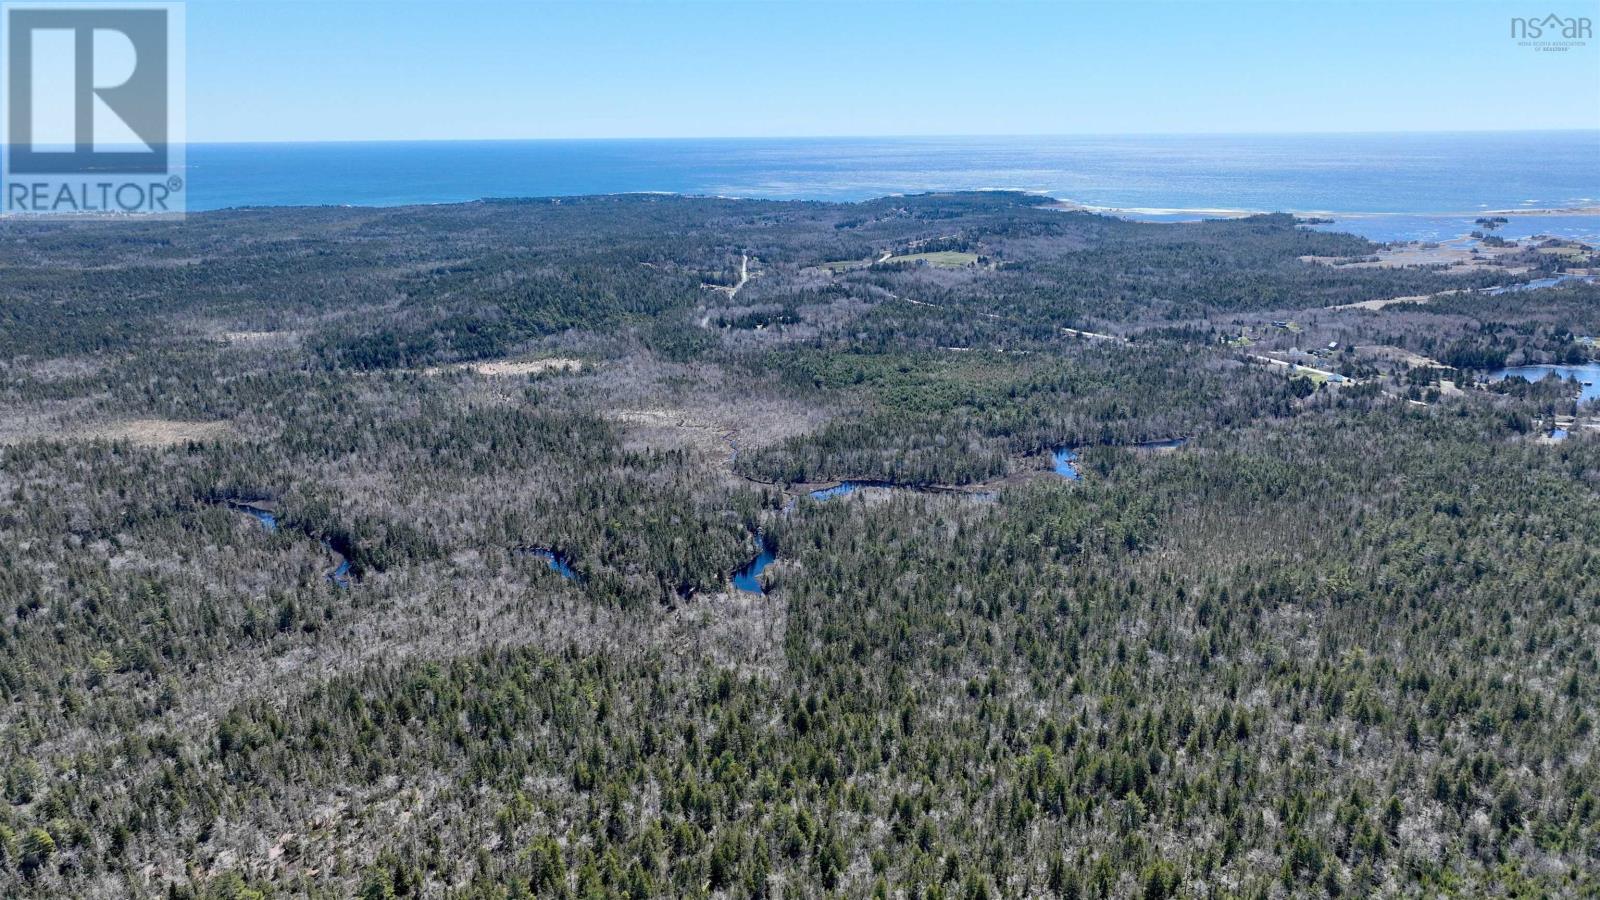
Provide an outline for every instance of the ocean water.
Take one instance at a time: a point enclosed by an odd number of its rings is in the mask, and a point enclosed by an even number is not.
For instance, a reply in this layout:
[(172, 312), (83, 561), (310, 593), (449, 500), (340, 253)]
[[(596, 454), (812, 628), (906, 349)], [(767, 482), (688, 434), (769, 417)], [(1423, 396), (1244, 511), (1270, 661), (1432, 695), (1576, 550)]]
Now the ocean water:
[[(1140, 218), (1171, 221), (1259, 210), (1332, 215), (1340, 228), (1380, 239), (1445, 239), (1471, 230), (1473, 217), (1487, 211), (1600, 207), (1600, 132), (1524, 132), (1514, 133), (1349, 135), (617, 140), (267, 144), (194, 144), (187, 149), (190, 210), (263, 205), (393, 205), (458, 202), (490, 197), (556, 196), (647, 191), (716, 196), (853, 201), (886, 195), (943, 190), (1018, 189)], [(1545, 233), (1600, 238), (1600, 214), (1514, 216), (1502, 235)]]

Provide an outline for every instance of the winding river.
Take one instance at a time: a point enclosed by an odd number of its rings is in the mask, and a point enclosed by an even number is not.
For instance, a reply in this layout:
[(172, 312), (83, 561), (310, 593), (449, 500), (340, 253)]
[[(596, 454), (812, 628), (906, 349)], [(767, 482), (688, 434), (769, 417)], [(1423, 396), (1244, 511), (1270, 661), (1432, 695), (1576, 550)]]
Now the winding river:
[(757, 541), (761, 549), (757, 556), (733, 574), (732, 579), (734, 585), (738, 590), (755, 594), (765, 594), (758, 577), (776, 558), (776, 551), (762, 535), (758, 534)]
[[(732, 574), (732, 582), (738, 590), (755, 594), (766, 594), (758, 577), (777, 557), (777, 550), (759, 529), (754, 537), (760, 550), (754, 558)], [(850, 494), (867, 484), (866, 482), (846, 481), (835, 486), (810, 491), (808, 495), (812, 498), (821, 501)], [(788, 515), (795, 508), (796, 498), (791, 498), (781, 510), (781, 515)]]
[[(570, 557), (550, 547), (517, 547), (521, 551), (537, 556), (545, 561), (551, 570), (571, 581), (578, 582), (582, 580), (572, 567)], [(325, 575), (332, 582), (342, 588), (351, 587), (354, 576), (352, 563), (348, 555), (336, 548), (330, 540), (324, 539), (322, 544), (336, 561), (336, 566)], [(255, 519), (270, 533), (276, 533), (280, 527), (277, 513), (256, 504), (230, 500), (226, 502), (228, 508), (248, 515)]]
[(276, 532), (278, 526), (276, 514), (257, 506), (233, 501), (226, 501), (229, 508), (245, 513), (257, 519), (269, 533)]
[[(352, 581), (352, 563), (347, 555), (334, 548), (331, 541), (323, 539), (322, 544), (336, 560), (336, 567), (325, 575), (330, 581), (342, 588), (350, 588)], [(270, 533), (275, 533), (279, 529), (278, 516), (271, 511), (254, 504), (230, 500), (225, 503), (230, 509), (244, 513), (254, 518)]]
[[(757, 531), (756, 540), (760, 550), (754, 558), (732, 574), (733, 584), (738, 590), (754, 594), (766, 594), (759, 580), (760, 575), (777, 557), (777, 550), (761, 531)], [(881, 481), (847, 480), (836, 485), (809, 491), (808, 496), (814, 500), (823, 501), (846, 496), (866, 488), (899, 489), (917, 491), (917, 487)], [(795, 507), (796, 499), (791, 499), (781, 510), (783, 515), (789, 514)]]
[[(1053, 467), (1054, 473), (1068, 480), (1077, 481), (1082, 479), (1082, 474), (1078, 466), (1079, 457), (1078, 452), (1080, 445), (1068, 445), (1052, 449)], [(1156, 453), (1175, 450), (1185, 445), (1190, 440), (1186, 437), (1169, 438), (1115, 446), (1123, 446), (1137, 453)]]
[[(777, 550), (759, 530), (755, 540), (760, 548), (756, 556), (732, 574), (733, 584), (738, 590), (754, 594), (766, 594), (758, 578), (777, 558)], [(846, 496), (866, 488), (875, 488), (920, 491), (934, 489), (881, 481), (859, 480), (847, 480), (835, 485), (810, 491), (807, 495), (818, 502)], [(1053, 473), (1069, 480), (1081, 480), (1082, 476), (1077, 467), (1078, 446), (1064, 446), (1052, 449)], [(1150, 453), (1174, 450), (1185, 445), (1188, 440), (1186, 436), (1125, 445), (1135, 452)], [(983, 491), (967, 494), (982, 500), (993, 500), (998, 497), (994, 492)], [(794, 509), (795, 502), (792, 498), (781, 510), (786, 515)]]
[[(777, 558), (777, 548), (759, 530), (755, 537), (759, 550), (751, 560), (730, 575), (737, 590), (754, 594), (766, 594), (759, 577)], [(820, 502), (847, 496), (867, 488), (920, 491), (933, 489), (882, 481), (862, 480), (847, 480), (834, 485), (809, 491), (807, 497)], [(551, 570), (570, 581), (581, 581), (567, 556), (551, 548), (534, 546), (517, 548), (544, 560)], [(1082, 476), (1077, 467), (1078, 454), (1076, 445), (1052, 449), (1053, 472), (1069, 480), (1081, 480)], [(334, 548), (329, 541), (323, 544), (339, 563), (326, 577), (343, 588), (351, 587), (352, 565), (348, 557)], [(256, 518), (270, 533), (279, 529), (276, 514), (257, 505), (229, 500), (227, 506)], [(1188, 438), (1173, 438), (1128, 445), (1135, 451), (1153, 452), (1181, 447)], [(971, 492), (975, 498), (992, 501), (998, 497), (993, 491)], [(785, 516), (795, 508), (796, 499), (792, 499), (780, 510)], [(737, 446), (733, 444), (733, 452), (737, 455)]]

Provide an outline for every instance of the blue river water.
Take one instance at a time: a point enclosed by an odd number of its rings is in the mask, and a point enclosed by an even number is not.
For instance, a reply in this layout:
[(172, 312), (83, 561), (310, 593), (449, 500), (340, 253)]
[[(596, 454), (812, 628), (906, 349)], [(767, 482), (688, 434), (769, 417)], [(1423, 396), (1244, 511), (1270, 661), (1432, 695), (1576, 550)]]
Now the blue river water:
[(545, 561), (550, 569), (568, 580), (578, 581), (577, 573), (572, 569), (568, 560), (563, 556), (547, 548), (533, 548), (529, 552)]
[[(1083, 478), (1078, 466), (1079, 457), (1076, 446), (1065, 446), (1052, 449), (1053, 472), (1067, 480), (1077, 481)], [(1165, 439), (1148, 441), (1125, 445), (1136, 453), (1154, 453), (1178, 449), (1189, 441), (1185, 436)]]
[[(735, 587), (742, 591), (758, 594), (765, 593), (758, 576), (777, 558), (776, 550), (763, 534), (757, 533), (756, 540), (761, 551), (748, 563), (733, 573), (732, 579)], [(819, 502), (850, 495), (864, 488), (893, 488), (901, 486), (888, 482), (873, 481), (847, 480), (833, 486), (809, 491), (809, 497)], [(793, 509), (793, 500), (782, 509), (785, 515)]]
[(1053, 471), (1058, 475), (1070, 480), (1081, 480), (1081, 475), (1077, 468), (1076, 462), (1078, 458), (1076, 450), (1070, 447), (1064, 447), (1053, 450)]
[(245, 513), (258, 520), (268, 532), (276, 532), (278, 525), (276, 515), (269, 511), (253, 505), (238, 503), (230, 503), (229, 506), (234, 509)]
[[(752, 560), (733, 574), (732, 580), (736, 589), (750, 593), (765, 594), (758, 577), (777, 557), (776, 550), (763, 534), (757, 532), (756, 541), (761, 550)], [(880, 484), (873, 482), (845, 481), (835, 486), (809, 491), (809, 497), (821, 501), (849, 495), (862, 487)], [(782, 509), (785, 515), (793, 509), (793, 500)]]
[(351, 585), (351, 577), (352, 565), (349, 559), (341, 554), (332, 547), (331, 543), (325, 542), (324, 546), (340, 560), (335, 569), (328, 573), (327, 578), (339, 587), (348, 589)]
[(758, 576), (776, 559), (776, 551), (759, 535), (757, 539), (761, 549), (757, 556), (734, 574), (733, 579), (734, 586), (741, 591), (758, 594), (765, 593)]
[[(352, 578), (352, 564), (347, 556), (335, 549), (331, 542), (324, 540), (323, 545), (337, 560), (337, 566), (327, 574), (327, 578), (336, 585), (342, 588), (350, 588)], [(278, 531), (278, 518), (273, 512), (252, 504), (229, 501), (227, 505), (232, 509), (246, 514), (256, 519), (269, 533)]]

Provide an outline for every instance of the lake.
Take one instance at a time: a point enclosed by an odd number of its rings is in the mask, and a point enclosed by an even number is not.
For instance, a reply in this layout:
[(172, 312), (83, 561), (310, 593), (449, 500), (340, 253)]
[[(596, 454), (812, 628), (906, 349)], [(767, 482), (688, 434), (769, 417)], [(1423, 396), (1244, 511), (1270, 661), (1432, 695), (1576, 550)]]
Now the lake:
[(1544, 364), (1510, 367), (1492, 371), (1488, 375), (1489, 380), (1498, 381), (1508, 377), (1520, 377), (1531, 382), (1539, 381), (1552, 372), (1564, 379), (1577, 379), (1580, 383), (1580, 401), (1589, 401), (1600, 398), (1600, 363), (1590, 363), (1581, 365), (1562, 365)]
[(1508, 293), (1516, 293), (1556, 286), (1569, 281), (1578, 281), (1589, 282), (1594, 280), (1593, 276), (1569, 274), (1534, 279), (1526, 282), (1483, 289), (1483, 293), (1490, 295), (1502, 295)]

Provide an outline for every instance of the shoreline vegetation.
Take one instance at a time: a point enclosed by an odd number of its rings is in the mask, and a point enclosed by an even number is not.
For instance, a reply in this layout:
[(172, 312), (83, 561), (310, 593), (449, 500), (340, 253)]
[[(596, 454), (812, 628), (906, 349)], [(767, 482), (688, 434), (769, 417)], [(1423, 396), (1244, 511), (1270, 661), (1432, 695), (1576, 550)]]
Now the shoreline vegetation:
[(1380, 244), (1276, 214), (1191, 223), (1146, 223), (1058, 209), (1034, 194), (972, 191), (829, 204), (626, 194), (387, 208), (259, 209), (192, 214), (187, 222), (0, 222), (0, 699), (0, 896), (27, 898), (370, 896), (546, 897), (1025, 896), (1174, 898), (1221, 886), (1242, 896), (1585, 896), (1600, 889), (1600, 656), (1600, 412), (1579, 380), (1504, 374), (1590, 371), (1600, 327), (1597, 249), (1580, 241), (1474, 238), (1461, 266), (1420, 245)]

